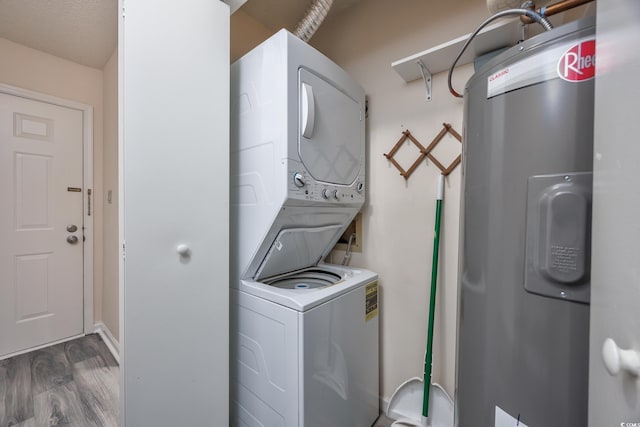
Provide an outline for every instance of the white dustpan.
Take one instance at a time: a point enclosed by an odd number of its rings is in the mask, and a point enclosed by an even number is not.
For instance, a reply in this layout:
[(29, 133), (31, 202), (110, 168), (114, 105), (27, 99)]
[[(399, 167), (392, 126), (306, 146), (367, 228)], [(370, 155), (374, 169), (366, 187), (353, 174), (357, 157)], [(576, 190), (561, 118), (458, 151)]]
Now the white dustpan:
[[(391, 426), (423, 426), (422, 411), (422, 405), (424, 389), (422, 378), (415, 377), (406, 381), (398, 387), (391, 397), (386, 412), (387, 417), (396, 420)], [(429, 395), (429, 426), (434, 427), (453, 427), (454, 421), (454, 405), (451, 398), (439, 384), (433, 383), (431, 386)]]

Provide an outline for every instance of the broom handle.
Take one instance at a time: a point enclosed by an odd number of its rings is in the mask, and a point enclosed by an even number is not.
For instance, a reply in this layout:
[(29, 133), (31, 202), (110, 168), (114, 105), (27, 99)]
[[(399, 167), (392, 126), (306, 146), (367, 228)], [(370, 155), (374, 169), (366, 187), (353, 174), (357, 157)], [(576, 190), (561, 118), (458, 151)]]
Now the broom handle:
[(439, 252), (439, 240), (441, 217), (442, 204), (444, 188), (444, 176), (440, 175), (438, 183), (438, 191), (436, 205), (435, 228), (433, 252), (429, 312), (427, 346), (424, 365), (424, 385), (422, 415), (424, 418), (428, 418), (429, 412), (429, 398), (432, 370), (432, 354), (436, 295), (436, 287)]

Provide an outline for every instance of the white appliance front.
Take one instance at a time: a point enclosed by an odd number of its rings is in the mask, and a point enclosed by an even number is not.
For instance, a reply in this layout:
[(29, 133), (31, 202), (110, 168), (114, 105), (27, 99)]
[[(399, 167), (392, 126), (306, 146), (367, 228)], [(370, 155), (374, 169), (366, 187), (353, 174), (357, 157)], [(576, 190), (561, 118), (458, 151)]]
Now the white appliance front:
[(231, 118), (231, 287), (231, 372), (232, 425), (241, 426), (325, 427), (330, 426), (369, 427), (378, 416), (378, 349), (377, 274), (364, 270), (321, 264), (364, 203), (365, 176), (364, 155), (364, 91), (347, 73), (323, 55), (283, 29), (234, 63), (231, 68), (232, 113)]
[(362, 120), (360, 103), (331, 83), (306, 68), (299, 68), (299, 81), (300, 123), (298, 137), (300, 159), (313, 178), (318, 181), (341, 185), (350, 185), (356, 180), (361, 167), (361, 145), (360, 124)]
[[(238, 286), (239, 279), (258, 279), (314, 265), (325, 257), (364, 203), (365, 172), (364, 159), (364, 91), (347, 73), (323, 55), (285, 30), (281, 30), (231, 65), (232, 114), (231, 119), (232, 218), (231, 231), (235, 237), (232, 248), (232, 286)], [(300, 251), (300, 247), (290, 244), (303, 241), (314, 244), (305, 246), (306, 254), (298, 256), (274, 256), (274, 247), (278, 251), (290, 249), (289, 254)], [(323, 244), (307, 237), (312, 235), (318, 236)]]
[(231, 356), (238, 363), (232, 381), (232, 426), (324, 427), (331, 426), (370, 427), (378, 416), (378, 315), (367, 302), (377, 297), (377, 276), (367, 271), (361, 281), (352, 278), (341, 284), (347, 288), (345, 292), (304, 312), (298, 311), (242, 291), (232, 290), (232, 303), (235, 315), (232, 324), (237, 343)]

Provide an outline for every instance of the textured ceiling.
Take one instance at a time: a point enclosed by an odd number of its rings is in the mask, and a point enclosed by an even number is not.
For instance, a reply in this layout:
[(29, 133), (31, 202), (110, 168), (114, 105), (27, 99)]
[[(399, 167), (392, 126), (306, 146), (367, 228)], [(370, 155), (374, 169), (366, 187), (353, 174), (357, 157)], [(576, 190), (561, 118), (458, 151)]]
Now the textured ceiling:
[[(17, 43), (101, 70), (117, 46), (117, 0), (0, 0), (0, 37), (5, 38)], [(284, 28), (292, 30), (313, 0), (248, 0), (241, 9), (268, 28), (274, 31)], [(360, 0), (336, 0), (329, 14), (336, 14)]]
[(23, 45), (94, 68), (102, 69), (117, 45), (117, 0), (0, 0), (0, 36)]
[[(286, 28), (291, 31), (303, 16), (306, 10), (312, 2), (312, 0), (248, 0), (241, 9), (268, 28), (274, 32), (282, 28)], [(329, 15), (336, 14), (360, 0), (335, 0)]]

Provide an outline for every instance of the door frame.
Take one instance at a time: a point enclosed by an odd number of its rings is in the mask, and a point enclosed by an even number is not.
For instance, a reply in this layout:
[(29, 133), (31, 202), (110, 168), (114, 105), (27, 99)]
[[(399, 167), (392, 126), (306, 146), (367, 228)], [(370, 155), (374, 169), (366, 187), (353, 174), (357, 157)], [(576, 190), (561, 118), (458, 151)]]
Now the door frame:
[(55, 105), (80, 111), (83, 117), (83, 221), (84, 225), (83, 260), (83, 334), (94, 333), (93, 278), (93, 252), (94, 238), (93, 221), (95, 202), (91, 207), (91, 215), (88, 215), (89, 201), (87, 190), (92, 190), (92, 196), (95, 201), (95, 192), (93, 186), (93, 106), (18, 87), (0, 83), (0, 93), (11, 95), (31, 100)]

